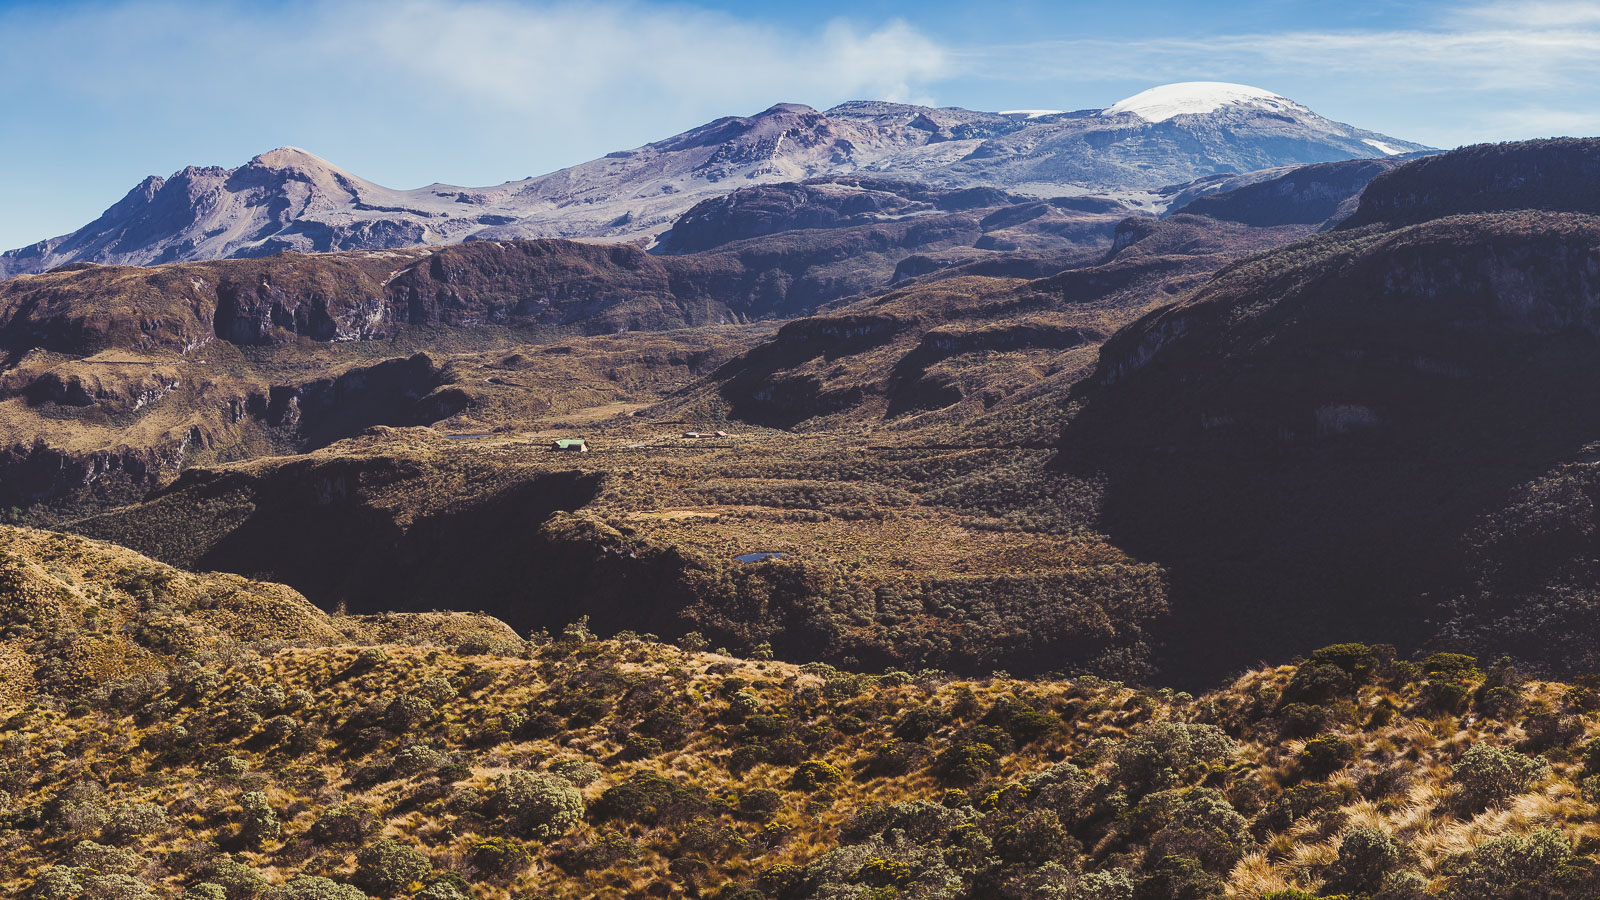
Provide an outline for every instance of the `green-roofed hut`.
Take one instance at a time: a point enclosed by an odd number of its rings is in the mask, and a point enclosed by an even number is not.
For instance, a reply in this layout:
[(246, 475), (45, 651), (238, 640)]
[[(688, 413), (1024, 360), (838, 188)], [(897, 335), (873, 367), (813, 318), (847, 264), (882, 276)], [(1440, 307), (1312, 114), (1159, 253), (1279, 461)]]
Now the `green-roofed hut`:
[(550, 449), (554, 451), (575, 452), (587, 452), (590, 450), (585, 439), (557, 439), (552, 442)]

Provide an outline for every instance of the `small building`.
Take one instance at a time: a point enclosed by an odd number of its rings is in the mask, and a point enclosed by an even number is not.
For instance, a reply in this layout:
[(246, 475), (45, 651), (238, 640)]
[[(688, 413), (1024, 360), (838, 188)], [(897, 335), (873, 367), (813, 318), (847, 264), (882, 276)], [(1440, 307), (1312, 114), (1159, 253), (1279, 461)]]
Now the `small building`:
[(587, 452), (590, 450), (585, 439), (558, 439), (553, 441), (549, 449), (553, 451), (576, 452)]

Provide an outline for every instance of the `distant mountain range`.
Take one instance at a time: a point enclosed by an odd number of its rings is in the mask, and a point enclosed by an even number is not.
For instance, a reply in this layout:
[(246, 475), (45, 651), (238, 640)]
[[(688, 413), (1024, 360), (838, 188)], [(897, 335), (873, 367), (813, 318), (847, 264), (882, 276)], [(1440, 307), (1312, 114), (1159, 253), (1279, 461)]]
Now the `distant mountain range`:
[(1042, 197), (1099, 194), (1159, 212), (1171, 196), (1152, 193), (1199, 179), (1289, 165), (1412, 154), (1428, 147), (1325, 119), (1292, 100), (1240, 85), (1198, 82), (1157, 87), (1102, 109), (1073, 111), (1029, 110), (995, 113), (870, 101), (850, 102), (823, 112), (799, 104), (780, 104), (752, 117), (726, 117), (665, 140), (530, 179), (477, 189), (438, 184), (401, 192), (374, 184), (295, 147), (272, 150), (237, 168), (188, 167), (165, 179), (149, 176), (95, 221), (72, 233), (0, 255), (0, 278), (40, 272), (71, 262), (139, 265), (313, 251), (395, 248), (465, 241), (555, 237), (654, 242), (694, 205), (744, 186), (844, 175), (869, 176), (922, 183), (945, 190), (988, 186)]

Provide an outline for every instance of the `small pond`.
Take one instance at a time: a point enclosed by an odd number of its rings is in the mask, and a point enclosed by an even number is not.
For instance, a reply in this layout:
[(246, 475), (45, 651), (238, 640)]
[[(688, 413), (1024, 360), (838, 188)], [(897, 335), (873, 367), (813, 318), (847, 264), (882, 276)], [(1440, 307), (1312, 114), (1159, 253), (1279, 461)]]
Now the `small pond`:
[(477, 439), (491, 437), (494, 433), (467, 433), (463, 434), (450, 434), (445, 437), (454, 440)]
[(743, 563), (752, 563), (762, 561), (768, 559), (781, 559), (785, 554), (781, 552), (752, 552), (739, 555), (733, 558), (737, 561)]

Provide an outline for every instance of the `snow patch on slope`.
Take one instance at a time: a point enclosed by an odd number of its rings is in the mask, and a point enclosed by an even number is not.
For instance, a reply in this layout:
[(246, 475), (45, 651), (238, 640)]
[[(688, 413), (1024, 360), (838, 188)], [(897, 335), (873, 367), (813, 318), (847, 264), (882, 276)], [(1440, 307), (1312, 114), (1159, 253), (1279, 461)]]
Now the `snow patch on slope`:
[(1035, 119), (1047, 116), (1062, 114), (1065, 111), (1052, 109), (1018, 109), (1001, 111), (997, 114), (1004, 116), (1022, 116), (1028, 119)]
[(1099, 115), (1108, 116), (1131, 113), (1151, 123), (1164, 121), (1179, 115), (1207, 114), (1226, 107), (1247, 107), (1277, 112), (1310, 113), (1308, 109), (1293, 101), (1260, 88), (1245, 85), (1221, 82), (1184, 82), (1155, 87), (1124, 99), (1102, 111)]
[(1406, 151), (1381, 141), (1370, 139), (1362, 139), (1362, 142), (1372, 147), (1385, 155), (1393, 156), (1402, 154)]

